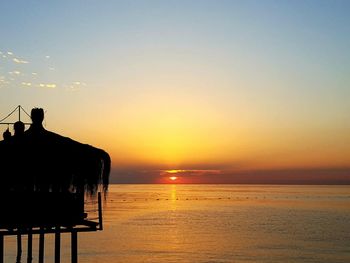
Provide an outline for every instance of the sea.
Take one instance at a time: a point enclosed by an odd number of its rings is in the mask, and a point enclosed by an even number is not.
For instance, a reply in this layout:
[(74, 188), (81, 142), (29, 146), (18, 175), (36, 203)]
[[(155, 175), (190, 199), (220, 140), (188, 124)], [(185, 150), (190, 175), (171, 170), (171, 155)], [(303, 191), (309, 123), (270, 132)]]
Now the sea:
[[(350, 186), (312, 186), (290, 185), (198, 185), (164, 184), (122, 185), (110, 185), (107, 198), (103, 205), (103, 231), (79, 234), (78, 246), (79, 250), (78, 258), (80, 263), (132, 263), (145, 262), (164, 263), (195, 262), (204, 263), (249, 262), (254, 263), (307, 262), (350, 263)], [(16, 262), (16, 237), (5, 237), (5, 262)], [(66, 263), (70, 262), (70, 234), (62, 234), (61, 262)], [(45, 262), (54, 262), (54, 235), (46, 235), (45, 252)], [(33, 242), (33, 263), (38, 261), (38, 237), (35, 235)], [(22, 262), (26, 262), (26, 240), (24, 236)]]

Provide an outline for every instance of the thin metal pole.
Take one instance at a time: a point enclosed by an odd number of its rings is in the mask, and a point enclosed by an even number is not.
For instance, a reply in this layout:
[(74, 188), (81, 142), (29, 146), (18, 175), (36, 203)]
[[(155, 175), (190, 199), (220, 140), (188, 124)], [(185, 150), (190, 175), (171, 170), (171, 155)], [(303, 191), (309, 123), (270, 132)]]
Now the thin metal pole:
[(22, 250), (22, 238), (21, 234), (17, 234), (17, 253), (16, 262), (19, 263), (21, 262)]
[(29, 229), (28, 237), (27, 246), (28, 246), (27, 251), (27, 262), (30, 263), (32, 262), (32, 236), (31, 229)]
[(74, 263), (78, 263), (78, 255), (77, 250), (78, 252), (78, 239), (77, 235), (78, 236), (76, 231), (72, 231), (71, 234), (71, 262)]
[(0, 235), (0, 263), (4, 263), (4, 236), (2, 235)]
[(39, 237), (39, 263), (44, 263), (44, 247), (45, 237), (44, 230), (41, 228), (40, 230), (43, 232), (40, 232)]
[(57, 263), (60, 263), (60, 227), (58, 226), (56, 227), (55, 240), (55, 261), (53, 262)]

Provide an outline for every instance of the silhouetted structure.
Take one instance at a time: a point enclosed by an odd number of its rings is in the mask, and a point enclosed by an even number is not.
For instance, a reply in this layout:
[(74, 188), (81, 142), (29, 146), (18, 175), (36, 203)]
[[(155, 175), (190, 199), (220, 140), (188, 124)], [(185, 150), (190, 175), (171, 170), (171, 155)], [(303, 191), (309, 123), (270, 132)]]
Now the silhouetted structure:
[[(86, 144), (80, 143), (71, 139), (46, 130), (42, 125), (44, 117), (44, 113), (42, 109), (33, 109), (31, 114), (33, 123), (27, 131), (19, 138), (11, 137), (7, 144), (0, 144), (0, 157), (1, 167), (5, 176), (1, 176), (3, 191), (12, 191), (16, 189), (32, 192), (75, 192), (80, 193), (87, 192), (93, 195), (95, 194), (99, 185), (103, 185), (105, 191), (107, 189), (110, 166), (110, 156), (104, 151)], [(11, 182), (6, 181), (10, 177), (16, 181)]]
[[(103, 192), (107, 192), (111, 161), (107, 152), (89, 145), (80, 143), (71, 139), (46, 130), (43, 126), (44, 114), (43, 109), (34, 108), (31, 112), (32, 123), (28, 130), (24, 131), (24, 123), (19, 121), (14, 124), (15, 135), (0, 143), (0, 167), (1, 171), (0, 182), (0, 207), (1, 211), (0, 222), (0, 263), (3, 263), (3, 235), (17, 235), (18, 241), (18, 253), (19, 259), (21, 254), (21, 234), (28, 234), (28, 262), (31, 262), (32, 234), (40, 234), (39, 249), (39, 262), (43, 262), (44, 233), (55, 233), (55, 263), (60, 261), (60, 233), (67, 232), (72, 233), (72, 262), (77, 262), (77, 233), (83, 231), (91, 231), (102, 230), (101, 195), (98, 191), (101, 186)], [(89, 220), (84, 210), (84, 200), (87, 196), (90, 200), (95, 200), (98, 192), (98, 222)], [(22, 107), (18, 106), (19, 112)]]

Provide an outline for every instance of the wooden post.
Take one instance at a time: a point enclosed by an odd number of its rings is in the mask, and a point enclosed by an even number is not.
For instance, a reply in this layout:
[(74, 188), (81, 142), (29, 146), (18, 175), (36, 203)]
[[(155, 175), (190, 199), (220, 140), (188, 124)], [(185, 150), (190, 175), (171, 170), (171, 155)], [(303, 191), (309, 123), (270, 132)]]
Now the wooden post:
[(41, 231), (39, 235), (39, 263), (44, 263), (44, 241), (45, 236), (43, 228), (41, 228), (40, 231)]
[(78, 263), (78, 253), (77, 255), (78, 247), (78, 243), (77, 232), (73, 230), (71, 233), (71, 262), (74, 263)]
[(4, 263), (4, 236), (2, 235), (0, 235), (0, 263)]
[(31, 263), (32, 261), (32, 233), (30, 228), (29, 230), (28, 236), (27, 247), (27, 263)]
[(102, 205), (101, 192), (98, 192), (98, 206), (99, 222), (99, 230), (103, 230), (103, 225), (102, 210)]
[(21, 262), (22, 250), (22, 238), (21, 234), (17, 234), (17, 253), (16, 262), (19, 263)]
[(60, 227), (58, 226), (56, 227), (55, 240), (55, 261), (53, 262), (57, 263), (60, 263)]

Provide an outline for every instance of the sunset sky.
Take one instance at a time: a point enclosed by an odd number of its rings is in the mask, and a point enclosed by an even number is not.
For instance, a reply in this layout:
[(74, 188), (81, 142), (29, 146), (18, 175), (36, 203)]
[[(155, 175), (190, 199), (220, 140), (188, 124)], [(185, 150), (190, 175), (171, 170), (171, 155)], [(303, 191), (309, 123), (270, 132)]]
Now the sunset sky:
[[(0, 33), (0, 119), (20, 104), (29, 112), (33, 107), (43, 107), (46, 112), (45, 128), (106, 150), (112, 157), (112, 182), (127, 183), (152, 183), (176, 181), (182, 183), (350, 183), (350, 1), (268, 1), (198, 0), (100, 1), (95, 0), (73, 1), (1, 1)], [(8, 127), (0, 126), (1, 133)]]

